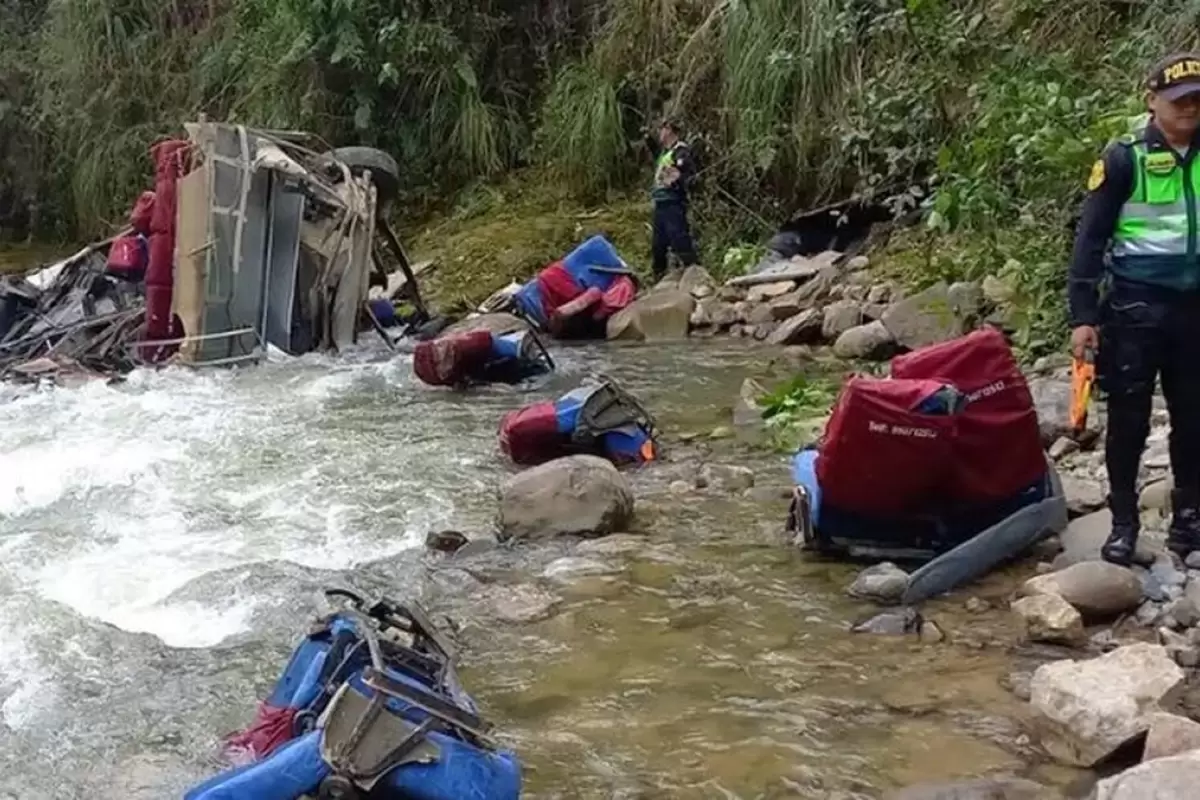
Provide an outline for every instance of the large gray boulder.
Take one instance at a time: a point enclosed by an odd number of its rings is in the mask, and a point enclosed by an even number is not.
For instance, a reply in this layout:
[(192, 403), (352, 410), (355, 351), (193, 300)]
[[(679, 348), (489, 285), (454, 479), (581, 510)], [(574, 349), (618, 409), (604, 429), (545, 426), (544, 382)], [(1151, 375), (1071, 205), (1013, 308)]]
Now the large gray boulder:
[(607, 460), (589, 455), (578, 455), (557, 459), (523, 471), (509, 478), (501, 487), (499, 524), (501, 540), (546, 538), (558, 535), (601, 536), (621, 530), (629, 524), (634, 514), (634, 495), (625, 477)]
[(1101, 561), (1083, 561), (1059, 571), (1031, 578), (1019, 589), (1022, 596), (1045, 594), (1057, 595), (1073, 606), (1086, 618), (1104, 617), (1111, 616), (1136, 608), (1142, 600), (1143, 586), (1138, 576), (1128, 568)]
[(1039, 667), (1032, 678), (1030, 703), (1037, 716), (1036, 725), (1041, 742), (1048, 752), (1063, 763), (1087, 768), (1095, 765), (1127, 742), (1148, 731), (1152, 714), (1160, 711), (1163, 698), (1183, 681), (1185, 675), (1160, 645), (1138, 643), (1121, 647), (1097, 658), (1079, 661), (1067, 660), (1048, 663)]
[(881, 322), (877, 320), (862, 325), (858, 325), (842, 332), (833, 345), (834, 356), (845, 359), (867, 359), (884, 360), (894, 353), (896, 344), (891, 334)]
[(682, 340), (688, 338), (689, 324), (697, 300), (689, 293), (675, 289), (667, 288), (653, 291), (638, 298), (631, 304), (609, 318), (606, 330), (608, 340), (627, 340), (653, 342)]
[(883, 314), (882, 322), (900, 344), (909, 349), (915, 349), (955, 338), (967, 332), (965, 322), (954, 307), (949, 294), (949, 287), (943, 282), (895, 303)]
[(1089, 800), (1192, 800), (1200, 795), (1200, 751), (1195, 750), (1181, 754), (1146, 762), (1099, 782)]

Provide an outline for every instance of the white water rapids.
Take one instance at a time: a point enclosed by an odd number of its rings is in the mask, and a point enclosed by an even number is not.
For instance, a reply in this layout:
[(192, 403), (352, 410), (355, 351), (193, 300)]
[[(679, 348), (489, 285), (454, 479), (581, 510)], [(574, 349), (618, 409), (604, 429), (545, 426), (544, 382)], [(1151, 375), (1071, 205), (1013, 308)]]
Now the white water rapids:
[[(403, 581), (406, 553), (416, 554), (430, 529), (485, 530), (495, 509), (494, 488), (505, 471), (494, 438), (502, 412), (538, 398), (556, 396), (621, 352), (619, 378), (635, 392), (662, 392), (677, 409), (730, 401), (726, 365), (737, 351), (688, 357), (666, 387), (660, 369), (680, 356), (669, 348), (614, 350), (580, 348), (558, 353), (559, 374), (533, 391), (496, 387), (464, 396), (422, 387), (412, 378), (410, 358), (367, 349), (340, 359), (305, 357), (233, 371), (140, 370), (118, 385), (96, 382), (72, 389), (0, 386), (0, 670), (0, 799), (169, 797), (214, 769), (217, 738), (246, 722), (308, 617), (317, 588), (372, 561), (399, 559), (377, 582)], [(705, 391), (715, 373), (722, 388)]]

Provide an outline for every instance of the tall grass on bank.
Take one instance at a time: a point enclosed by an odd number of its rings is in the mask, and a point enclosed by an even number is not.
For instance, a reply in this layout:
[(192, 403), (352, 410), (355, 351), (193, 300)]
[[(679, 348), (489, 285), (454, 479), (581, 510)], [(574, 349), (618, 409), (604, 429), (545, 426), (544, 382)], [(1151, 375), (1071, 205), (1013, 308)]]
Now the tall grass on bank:
[(620, 183), (630, 172), (630, 144), (626, 121), (628, 109), (622, 104), (616, 84), (592, 65), (585, 62), (566, 66), (555, 79), (542, 110), (540, 144), (545, 162), (553, 166), (567, 184), (576, 187), (585, 194), (592, 195)]
[(683, 119), (702, 164), (694, 215), (708, 253), (729, 239), (761, 237), (797, 210), (857, 193), (906, 210), (922, 202), (927, 223), (916, 250), (897, 262), (911, 282), (997, 273), (1013, 283), (1029, 308), (1021, 333), (1030, 350), (1051, 346), (1062, 325), (1062, 287), (1071, 221), (1091, 159), (1139, 106), (1141, 72), (1162, 51), (1196, 45), (1200, 0), (1165, 0), (1147, 5), (1064, 0), (450, 0), (30, 0), (0, 0), (0, 224), (33, 224), (18, 212), (26, 204), (44, 208), (37, 224), (84, 236), (106, 230), (149, 178), (148, 145), (200, 111), (219, 118), (311, 130), (332, 144), (367, 143), (393, 152), (404, 170), (402, 207), (417, 212), (517, 166), (540, 165), (566, 190), (593, 200), (612, 190), (640, 190), (649, 166), (638, 144), (642, 127), (667, 111)]

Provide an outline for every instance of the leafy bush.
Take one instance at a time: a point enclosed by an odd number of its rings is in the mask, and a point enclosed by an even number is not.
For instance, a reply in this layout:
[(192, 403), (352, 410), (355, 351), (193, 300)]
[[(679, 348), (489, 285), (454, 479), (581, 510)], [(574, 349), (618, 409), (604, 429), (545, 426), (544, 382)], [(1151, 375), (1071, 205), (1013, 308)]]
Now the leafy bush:
[(778, 387), (759, 400), (771, 446), (777, 451), (791, 453), (818, 438), (828, 417), (830, 406), (836, 398), (838, 390), (836, 385), (830, 381), (800, 374), (788, 382)]
[(1151, 4), (1055, 0), (455, 0), (432, 5), (411, 0), (88, 0), (0, 0), (0, 222), (36, 224), (12, 210), (23, 204), (42, 205), (44, 226), (87, 236), (117, 220), (150, 173), (146, 146), (196, 113), (265, 125), (311, 129), (332, 144), (363, 143), (392, 151), (404, 170), (405, 207), (412, 216), (519, 166), (541, 165), (557, 185), (590, 202), (624, 191), (643, 192), (649, 162), (639, 143), (642, 130), (666, 111), (684, 119), (701, 167), (692, 214), (706, 261), (717, 269), (729, 244), (761, 240), (797, 210), (855, 194), (905, 212), (920, 203), (927, 219), (921, 234), (893, 247), (893, 266), (914, 284), (995, 274), (1009, 280), (1019, 297), (1020, 344), (1032, 354), (1058, 345), (1062, 338), (1064, 277), (1073, 215), (1090, 162), (1140, 108), (1140, 73), (1162, 51), (1195, 45), (1200, 0), (1164, 0)]

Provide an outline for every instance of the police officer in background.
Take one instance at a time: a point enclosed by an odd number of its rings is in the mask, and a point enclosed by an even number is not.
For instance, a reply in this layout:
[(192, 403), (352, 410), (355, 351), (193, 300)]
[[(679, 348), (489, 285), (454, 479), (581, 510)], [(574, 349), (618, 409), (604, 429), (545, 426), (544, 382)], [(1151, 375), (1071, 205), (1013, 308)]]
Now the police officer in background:
[(694, 157), (688, 145), (681, 140), (678, 124), (667, 118), (661, 123), (656, 138), (648, 136), (648, 143), (655, 158), (655, 171), (651, 196), (653, 205), (652, 220), (652, 267), (656, 280), (667, 272), (669, 252), (673, 251), (685, 267), (697, 264), (698, 260), (688, 222), (688, 189), (696, 173)]
[[(1153, 392), (1159, 375), (1170, 418), (1169, 452), (1174, 481), (1168, 547), (1182, 558), (1200, 547), (1200, 226), (1200, 133), (1200, 53), (1173, 54), (1155, 65), (1146, 82), (1149, 124), (1111, 143), (1091, 170), (1067, 283), (1072, 347), (1076, 359), (1095, 351), (1098, 384), (1109, 398), (1105, 451), (1113, 529), (1101, 552), (1106, 561), (1127, 566), (1131, 562), (1139, 530), (1137, 476), (1150, 425)], [(1112, 245), (1106, 270), (1105, 254)], [(1101, 298), (1102, 279), (1107, 285)]]

